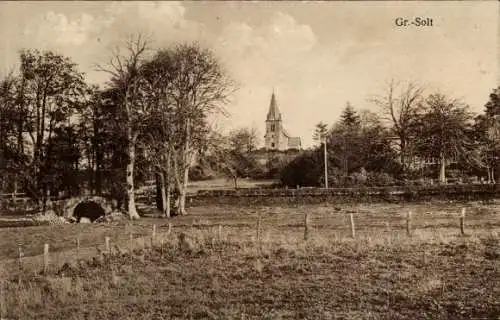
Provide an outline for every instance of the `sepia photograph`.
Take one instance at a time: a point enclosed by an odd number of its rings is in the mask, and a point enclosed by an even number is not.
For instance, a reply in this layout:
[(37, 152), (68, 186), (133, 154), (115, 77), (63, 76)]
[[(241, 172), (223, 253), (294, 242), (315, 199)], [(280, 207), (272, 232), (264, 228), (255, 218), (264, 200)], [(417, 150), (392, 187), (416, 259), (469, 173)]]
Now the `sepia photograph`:
[(401, 319), (500, 320), (500, 3), (496, 1), (0, 1), (0, 320), (25, 319)]

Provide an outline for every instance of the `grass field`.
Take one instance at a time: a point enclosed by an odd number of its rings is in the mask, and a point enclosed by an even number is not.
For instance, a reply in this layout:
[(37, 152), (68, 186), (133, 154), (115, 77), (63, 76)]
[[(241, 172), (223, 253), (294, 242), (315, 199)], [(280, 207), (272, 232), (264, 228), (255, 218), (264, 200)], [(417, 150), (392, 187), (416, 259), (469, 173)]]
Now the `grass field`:
[[(291, 207), (221, 207), (191, 208), (190, 215), (166, 220), (149, 217), (136, 222), (111, 225), (68, 225), (1, 229), (0, 257), (4, 280), (1, 301), (1, 316), (10, 319), (387, 319), (499, 319), (500, 315), (500, 223), (499, 206), (476, 203), (466, 203), (465, 236), (461, 236), (458, 217), (463, 204), (438, 204), (330, 206), (318, 205)], [(41, 275), (43, 243), (50, 243), (50, 268), (48, 274)], [(105, 236), (111, 237), (112, 253), (97, 255), (96, 245), (103, 249)], [(25, 255), (21, 277), (16, 257), (20, 244)], [(412, 210), (411, 237), (406, 234), (406, 214)], [(304, 213), (309, 215), (308, 239), (304, 240)], [(353, 213), (356, 232), (354, 240), (351, 235), (349, 213)], [(75, 240), (80, 238), (79, 263), (76, 258)], [(157, 233), (152, 248), (150, 238), (153, 223)], [(262, 228), (258, 242), (256, 228), (259, 214)], [(171, 233), (167, 233), (168, 223), (172, 223)], [(136, 240), (130, 243), (130, 232)]]

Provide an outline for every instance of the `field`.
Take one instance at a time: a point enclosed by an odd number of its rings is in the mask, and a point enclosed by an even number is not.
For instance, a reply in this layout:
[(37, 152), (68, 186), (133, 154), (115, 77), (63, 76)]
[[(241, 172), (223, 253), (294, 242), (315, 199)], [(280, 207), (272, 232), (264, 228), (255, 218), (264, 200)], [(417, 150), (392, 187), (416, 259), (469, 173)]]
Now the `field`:
[[(190, 215), (165, 220), (150, 216), (133, 223), (126, 222), (107, 225), (67, 225), (1, 229), (0, 266), (3, 270), (3, 280), (0, 316), (6, 319), (500, 319), (500, 206), (495, 204), (470, 203), (410, 204), (381, 204), (338, 206), (319, 205), (270, 207), (216, 206), (190, 208)], [(49, 271), (42, 275), (44, 242), (50, 245)], [(466, 206), (465, 235), (460, 235), (459, 212)], [(110, 252), (103, 252), (106, 236), (110, 237)], [(412, 211), (409, 235), (406, 220), (408, 211)], [(352, 212), (356, 232), (353, 239), (350, 217)], [(20, 243), (23, 254), (20, 271), (18, 253)], [(307, 239), (305, 239), (305, 213), (308, 217)], [(76, 247), (77, 237), (81, 243), (77, 254)], [(153, 224), (157, 232), (152, 242)]]

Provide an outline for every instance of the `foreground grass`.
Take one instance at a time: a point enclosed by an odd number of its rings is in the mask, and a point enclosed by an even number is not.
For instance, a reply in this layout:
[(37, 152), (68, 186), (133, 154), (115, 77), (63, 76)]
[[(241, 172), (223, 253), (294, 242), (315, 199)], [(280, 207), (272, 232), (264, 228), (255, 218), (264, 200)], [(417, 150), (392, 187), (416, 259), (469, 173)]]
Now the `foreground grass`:
[(315, 237), (307, 242), (295, 236), (283, 236), (280, 240), (244, 241), (218, 230), (194, 230), (186, 234), (185, 240), (177, 233), (165, 234), (159, 237), (154, 245), (130, 252), (118, 246), (113, 252), (87, 262), (71, 263), (46, 275), (22, 275), (20, 283), (14, 274), (4, 286), (3, 316), (7, 318), (22, 319), (288, 319), (495, 319), (500, 315), (500, 266), (499, 239), (497, 234), (480, 237), (439, 236), (434, 238), (418, 233), (411, 239), (394, 236), (364, 236), (357, 239)]
[[(11, 319), (325, 319), (496, 319), (500, 314), (500, 256), (498, 207), (467, 203), (467, 237), (460, 236), (456, 218), (462, 207), (452, 204), (415, 204), (411, 205), (364, 205), (335, 208), (325, 206), (236, 208), (224, 207), (192, 208), (190, 215), (169, 220), (147, 218), (133, 224), (99, 225), (75, 225), (3, 229), (0, 250), (3, 260), (15, 257), (16, 241), (25, 241), (27, 253), (38, 254), (46, 241), (54, 254), (48, 274), (40, 274), (41, 264), (19, 271), (16, 264), (4, 264), (3, 295), (0, 299), (0, 317)], [(113, 252), (97, 256), (96, 244), (104, 245), (104, 236), (111, 236)], [(404, 217), (407, 210), (413, 211), (413, 230), (411, 238), (406, 234)], [(303, 217), (305, 212), (310, 214), (310, 232), (308, 241), (303, 240)], [(82, 240), (81, 259), (78, 263), (74, 254), (74, 238), (78, 233)], [(349, 212), (356, 212), (356, 239), (350, 239)], [(152, 249), (149, 238), (152, 224), (157, 224), (157, 237)], [(261, 242), (256, 239), (256, 221), (259, 214), (262, 218)], [(131, 231), (135, 238), (143, 236), (131, 245), (128, 240)], [(167, 233), (168, 223), (173, 223), (172, 233)], [(39, 255), (32, 260), (44, 261)], [(181, 234), (187, 235), (181, 242)]]

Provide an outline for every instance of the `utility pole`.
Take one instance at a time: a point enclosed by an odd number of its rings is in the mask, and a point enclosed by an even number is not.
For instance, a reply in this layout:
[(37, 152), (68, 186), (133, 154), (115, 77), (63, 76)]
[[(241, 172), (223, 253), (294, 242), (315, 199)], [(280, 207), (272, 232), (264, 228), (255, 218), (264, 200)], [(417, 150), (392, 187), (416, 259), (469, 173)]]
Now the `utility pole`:
[(326, 135), (323, 135), (322, 137), (324, 149), (324, 175), (325, 185), (325, 189), (328, 189), (328, 179), (327, 162), (327, 142)]

